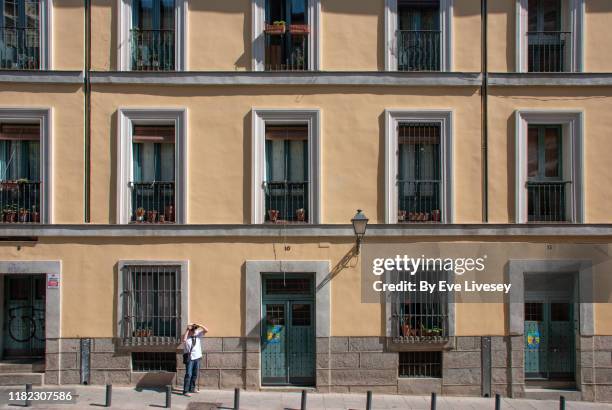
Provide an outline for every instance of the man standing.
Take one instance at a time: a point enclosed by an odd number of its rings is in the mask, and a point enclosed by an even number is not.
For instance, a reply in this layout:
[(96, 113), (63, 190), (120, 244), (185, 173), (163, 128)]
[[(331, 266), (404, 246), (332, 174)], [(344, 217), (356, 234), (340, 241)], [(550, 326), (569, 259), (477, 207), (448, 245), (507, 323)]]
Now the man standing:
[(184, 396), (190, 396), (193, 391), (194, 393), (202, 356), (202, 340), (208, 329), (203, 325), (193, 324), (188, 326), (183, 336), (184, 348), (184, 364), (186, 365), (183, 392)]

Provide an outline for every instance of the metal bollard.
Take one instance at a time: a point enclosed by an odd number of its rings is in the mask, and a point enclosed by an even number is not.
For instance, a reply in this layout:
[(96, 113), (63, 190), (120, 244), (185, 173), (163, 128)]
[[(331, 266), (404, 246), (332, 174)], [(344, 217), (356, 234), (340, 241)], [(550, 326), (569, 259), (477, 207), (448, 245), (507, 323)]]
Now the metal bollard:
[(432, 392), (431, 397), (431, 410), (436, 410), (436, 393), (434, 392)]
[(560, 410), (565, 410), (566, 408), (566, 401), (564, 396), (560, 396), (560, 400), (559, 405)]
[(495, 397), (495, 410), (500, 410), (501, 408), (501, 398), (500, 394), (496, 394)]
[(25, 407), (31, 407), (32, 404), (30, 398), (30, 394), (32, 391), (32, 384), (26, 384), (25, 389), (26, 392)]
[(106, 387), (106, 398), (105, 407), (111, 407), (112, 401), (112, 384), (107, 384)]
[(234, 395), (234, 410), (239, 410), (240, 406), (240, 390), (239, 388), (235, 388)]
[(171, 408), (171, 401), (172, 391), (172, 387), (171, 385), (167, 385), (166, 388), (165, 407), (166, 408)]
[(372, 391), (367, 391), (366, 402), (366, 410), (371, 410), (372, 406)]
[(302, 390), (301, 395), (301, 404), (300, 409), (302, 410), (306, 410), (307, 400), (307, 392), (306, 390)]

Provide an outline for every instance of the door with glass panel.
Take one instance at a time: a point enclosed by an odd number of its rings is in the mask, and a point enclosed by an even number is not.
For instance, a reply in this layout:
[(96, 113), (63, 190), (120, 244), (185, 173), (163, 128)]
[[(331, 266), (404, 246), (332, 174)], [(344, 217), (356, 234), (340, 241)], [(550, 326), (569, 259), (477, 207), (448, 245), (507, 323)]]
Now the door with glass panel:
[(266, 24), (265, 37), (266, 45), (265, 70), (306, 70), (308, 66), (308, 37), (310, 30), (308, 23), (308, 7), (307, 0), (266, 0), (265, 10), (266, 14)]
[(132, 0), (132, 22), (131, 37), (132, 69), (147, 71), (167, 71), (175, 69), (175, 0)]
[(269, 275), (264, 278), (263, 288), (262, 319), (262, 384), (269, 385), (290, 385), (309, 386), (315, 383), (315, 318), (313, 294), (313, 283), (310, 277), (304, 275), (288, 278), (281, 275)]
[(274, 223), (304, 223), (310, 220), (309, 198), (308, 141), (308, 125), (294, 124), (273, 125), (267, 124), (266, 129), (265, 154), (266, 163), (264, 188), (265, 192), (265, 205), (266, 213), (264, 221)]
[(133, 179), (131, 186), (132, 191), (131, 200), (131, 223), (175, 223), (175, 131), (174, 126), (146, 125), (134, 125), (132, 141)]
[(397, 33), (398, 59), (398, 71), (439, 71), (441, 66), (440, 59), (441, 40), (440, 19), (440, 1), (434, 0), (425, 1), (421, 0), (398, 0), (398, 25), (399, 29)]
[(563, 162), (562, 125), (542, 125), (530, 124), (528, 128), (528, 164), (527, 175), (528, 221), (535, 222), (561, 222), (568, 221), (568, 214), (570, 195), (568, 195), (570, 187), (570, 181), (564, 179)]
[(528, 0), (528, 30), (527, 34), (528, 48), (528, 72), (559, 72), (566, 71), (569, 66), (569, 58), (572, 44), (571, 31), (562, 31), (562, 27), (563, 9), (561, 0)]
[(0, 0), (0, 69), (15, 69), (19, 70), (28, 69), (40, 69), (40, 0)]

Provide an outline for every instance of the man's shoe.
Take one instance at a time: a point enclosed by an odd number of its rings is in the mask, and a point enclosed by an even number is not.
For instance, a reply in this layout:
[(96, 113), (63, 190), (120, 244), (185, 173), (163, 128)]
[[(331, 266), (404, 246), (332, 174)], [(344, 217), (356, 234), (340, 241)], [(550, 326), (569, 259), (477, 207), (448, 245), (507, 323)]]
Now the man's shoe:
[(191, 394), (189, 392), (186, 392), (182, 394), (187, 397), (191, 397)]

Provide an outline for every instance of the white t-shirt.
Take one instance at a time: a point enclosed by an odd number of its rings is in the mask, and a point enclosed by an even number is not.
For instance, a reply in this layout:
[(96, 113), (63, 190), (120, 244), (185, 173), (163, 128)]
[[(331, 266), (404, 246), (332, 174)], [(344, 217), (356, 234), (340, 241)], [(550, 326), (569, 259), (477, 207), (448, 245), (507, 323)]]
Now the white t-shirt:
[(203, 332), (199, 332), (192, 336), (188, 337), (184, 344), (184, 353), (189, 353), (191, 350), (190, 360), (196, 360), (202, 358), (202, 340), (204, 336)]

